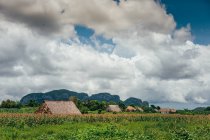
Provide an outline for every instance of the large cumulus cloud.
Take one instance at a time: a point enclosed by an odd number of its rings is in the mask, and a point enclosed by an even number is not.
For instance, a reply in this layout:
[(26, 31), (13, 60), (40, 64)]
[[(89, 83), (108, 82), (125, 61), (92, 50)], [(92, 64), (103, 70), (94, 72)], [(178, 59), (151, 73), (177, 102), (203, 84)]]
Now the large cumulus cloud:
[[(210, 54), (209, 46), (204, 46), (193, 43), (193, 38), (190, 32), (190, 25), (177, 29), (172, 15), (168, 15), (163, 6), (152, 0), (133, 0), (121, 1), (118, 6), (113, 0), (93, 0), (89, 1), (75, 0), (63, 0), (55, 1), (43, 0), (22, 0), (16, 1), (0, 0), (0, 68), (0, 93), (3, 99), (10, 98), (17, 99), (29, 92), (45, 91), (60, 88), (65, 88), (78, 91), (92, 93), (106, 91), (121, 95), (124, 98), (131, 96), (137, 97), (154, 102), (167, 102), (198, 103), (205, 104), (210, 101), (209, 91), (210, 75), (209, 71), (210, 65), (208, 58)], [(90, 45), (84, 44), (78, 40), (78, 36), (74, 30), (74, 24), (80, 24), (91, 28), (95, 31), (95, 35), (102, 35), (113, 40), (115, 47), (113, 53), (107, 53), (99, 51)]]
[(118, 7), (115, 2), (111, 0), (93, 0), (89, 1), (77, 0), (62, 0), (58, 1), (40, 0), (23, 0), (17, 1), (13, 0), (9, 1), (5, 0), (0, 0), (0, 11), (3, 16), (8, 20), (25, 24), (29, 27), (40, 33), (51, 35), (54, 33), (59, 33), (59, 31), (62, 35), (66, 35), (63, 33), (71, 32), (71, 25), (78, 24), (83, 24), (88, 26), (94, 29), (98, 34), (112, 35), (117, 32), (129, 28), (134, 25), (138, 24), (139, 27), (143, 27), (148, 30), (151, 30), (159, 32), (167, 33), (171, 31), (175, 28), (175, 23), (172, 16), (166, 14), (166, 10), (165, 12), (160, 5), (156, 3), (152, 0), (142, 0), (140, 1), (136, 0), (122, 1)]

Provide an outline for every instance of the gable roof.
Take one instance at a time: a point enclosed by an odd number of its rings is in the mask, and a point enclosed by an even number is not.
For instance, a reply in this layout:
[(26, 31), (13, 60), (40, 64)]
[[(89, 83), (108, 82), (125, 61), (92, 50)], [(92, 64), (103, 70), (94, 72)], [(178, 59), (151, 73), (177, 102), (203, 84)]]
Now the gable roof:
[(169, 112), (174, 113), (176, 112), (176, 109), (165, 108), (161, 108), (159, 111), (159, 112), (164, 113), (171, 113)]
[(121, 112), (121, 110), (119, 106), (117, 105), (108, 105), (107, 109), (105, 109), (109, 112)]
[(139, 111), (144, 112), (144, 110), (140, 107), (135, 108)]
[(136, 111), (136, 108), (132, 107), (133, 106), (128, 106), (126, 109), (126, 111)]
[(75, 102), (69, 101), (45, 101), (43, 105), (41, 106), (37, 112), (38, 113), (42, 113), (57, 114), (81, 114), (81, 113), (74, 103)]

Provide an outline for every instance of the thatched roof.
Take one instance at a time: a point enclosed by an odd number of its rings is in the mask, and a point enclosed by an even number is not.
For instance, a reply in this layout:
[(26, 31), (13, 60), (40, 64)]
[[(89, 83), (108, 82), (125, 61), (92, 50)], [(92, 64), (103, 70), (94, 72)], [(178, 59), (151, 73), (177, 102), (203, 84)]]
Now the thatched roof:
[(136, 111), (136, 108), (132, 107), (133, 106), (128, 106), (126, 109), (127, 112), (132, 112)]
[(81, 114), (81, 113), (74, 103), (75, 102), (69, 101), (45, 101), (41, 107), (36, 111), (36, 113), (49, 114)]
[(159, 112), (159, 110), (158, 109), (154, 109), (155, 112)]
[(176, 109), (164, 108), (162, 108), (158, 111), (161, 113), (165, 114), (168, 113), (166, 114), (171, 113), (176, 113)]
[(117, 105), (108, 105), (107, 109), (105, 110), (108, 112), (121, 112), (121, 110), (119, 106)]
[(171, 114), (172, 113), (176, 113), (176, 109), (170, 109)]
[(136, 109), (141, 112), (145, 112), (144, 111), (141, 107), (137, 107)]

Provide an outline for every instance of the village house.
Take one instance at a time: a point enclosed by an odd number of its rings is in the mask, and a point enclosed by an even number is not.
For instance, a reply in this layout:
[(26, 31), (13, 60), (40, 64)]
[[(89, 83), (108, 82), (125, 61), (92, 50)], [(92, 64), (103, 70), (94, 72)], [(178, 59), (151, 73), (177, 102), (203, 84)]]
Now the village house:
[(46, 114), (51, 114), (62, 115), (60, 114), (67, 115), (80, 115), (81, 113), (80, 111), (72, 101), (45, 101), (42, 105), (35, 113)]
[(162, 114), (167, 114), (172, 113), (176, 113), (176, 109), (164, 108), (162, 108), (158, 111)]
[(141, 107), (136, 107), (137, 111), (141, 112), (145, 112), (144, 111)]
[(121, 112), (121, 110), (119, 106), (117, 105), (108, 105), (107, 109), (105, 110), (108, 112)]
[(126, 112), (135, 112), (137, 109), (131, 106), (129, 106), (126, 108)]

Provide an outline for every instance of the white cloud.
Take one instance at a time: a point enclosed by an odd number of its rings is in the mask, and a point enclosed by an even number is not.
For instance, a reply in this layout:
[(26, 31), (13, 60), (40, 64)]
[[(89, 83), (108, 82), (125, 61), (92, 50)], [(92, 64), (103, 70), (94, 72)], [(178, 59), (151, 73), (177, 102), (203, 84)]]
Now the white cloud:
[[(190, 26), (184, 27), (180, 29), (175, 29), (176, 24), (171, 14), (167, 15), (165, 9), (152, 0), (134, 0), (122, 1), (118, 7), (112, 0), (93, 0), (89, 1), (75, 0), (45, 1), (47, 4), (40, 0), (34, 1), (30, 0), (12, 1), (0, 0), (0, 50), (0, 94), (3, 99), (9, 98), (18, 99), (26, 93), (33, 92), (47, 91), (53, 89), (65, 88), (77, 91), (92, 93), (107, 91), (114, 94), (118, 94), (123, 98), (132, 96), (155, 102), (187, 102), (206, 103), (210, 101), (209, 91), (210, 75), (209, 71), (210, 65), (208, 58), (210, 54), (209, 46), (204, 46), (192, 43), (193, 38), (190, 32)], [(116, 45), (113, 53), (110, 54), (98, 51), (92, 47), (81, 43), (78, 40), (73, 27), (74, 24), (82, 24), (94, 29), (97, 34), (103, 34), (107, 37), (111, 37)], [(68, 37), (72, 40), (71, 44), (67, 44), (61, 41), (64, 37)]]
[(96, 33), (105, 35), (111, 37), (120, 31), (125, 30), (133, 26), (138, 26), (139, 30), (143, 28), (147, 30), (156, 32), (167, 33), (171, 32), (175, 29), (176, 23), (171, 15), (167, 15), (165, 10), (160, 5), (156, 3), (152, 0), (142, 0), (140, 1), (136, 0), (122, 1), (118, 7), (115, 2), (111, 0), (93, 0), (89, 1), (77, 0), (61, 0), (57, 1), (41, 0), (21, 0), (17, 2), (14, 0), (9, 1), (5, 0), (0, 1), (1, 12), (4, 17), (9, 20), (12, 21), (23, 23), (34, 30), (42, 34), (47, 35), (58, 34), (63, 36), (66, 35), (73, 34), (72, 25), (77, 24), (82, 24), (95, 29)]

